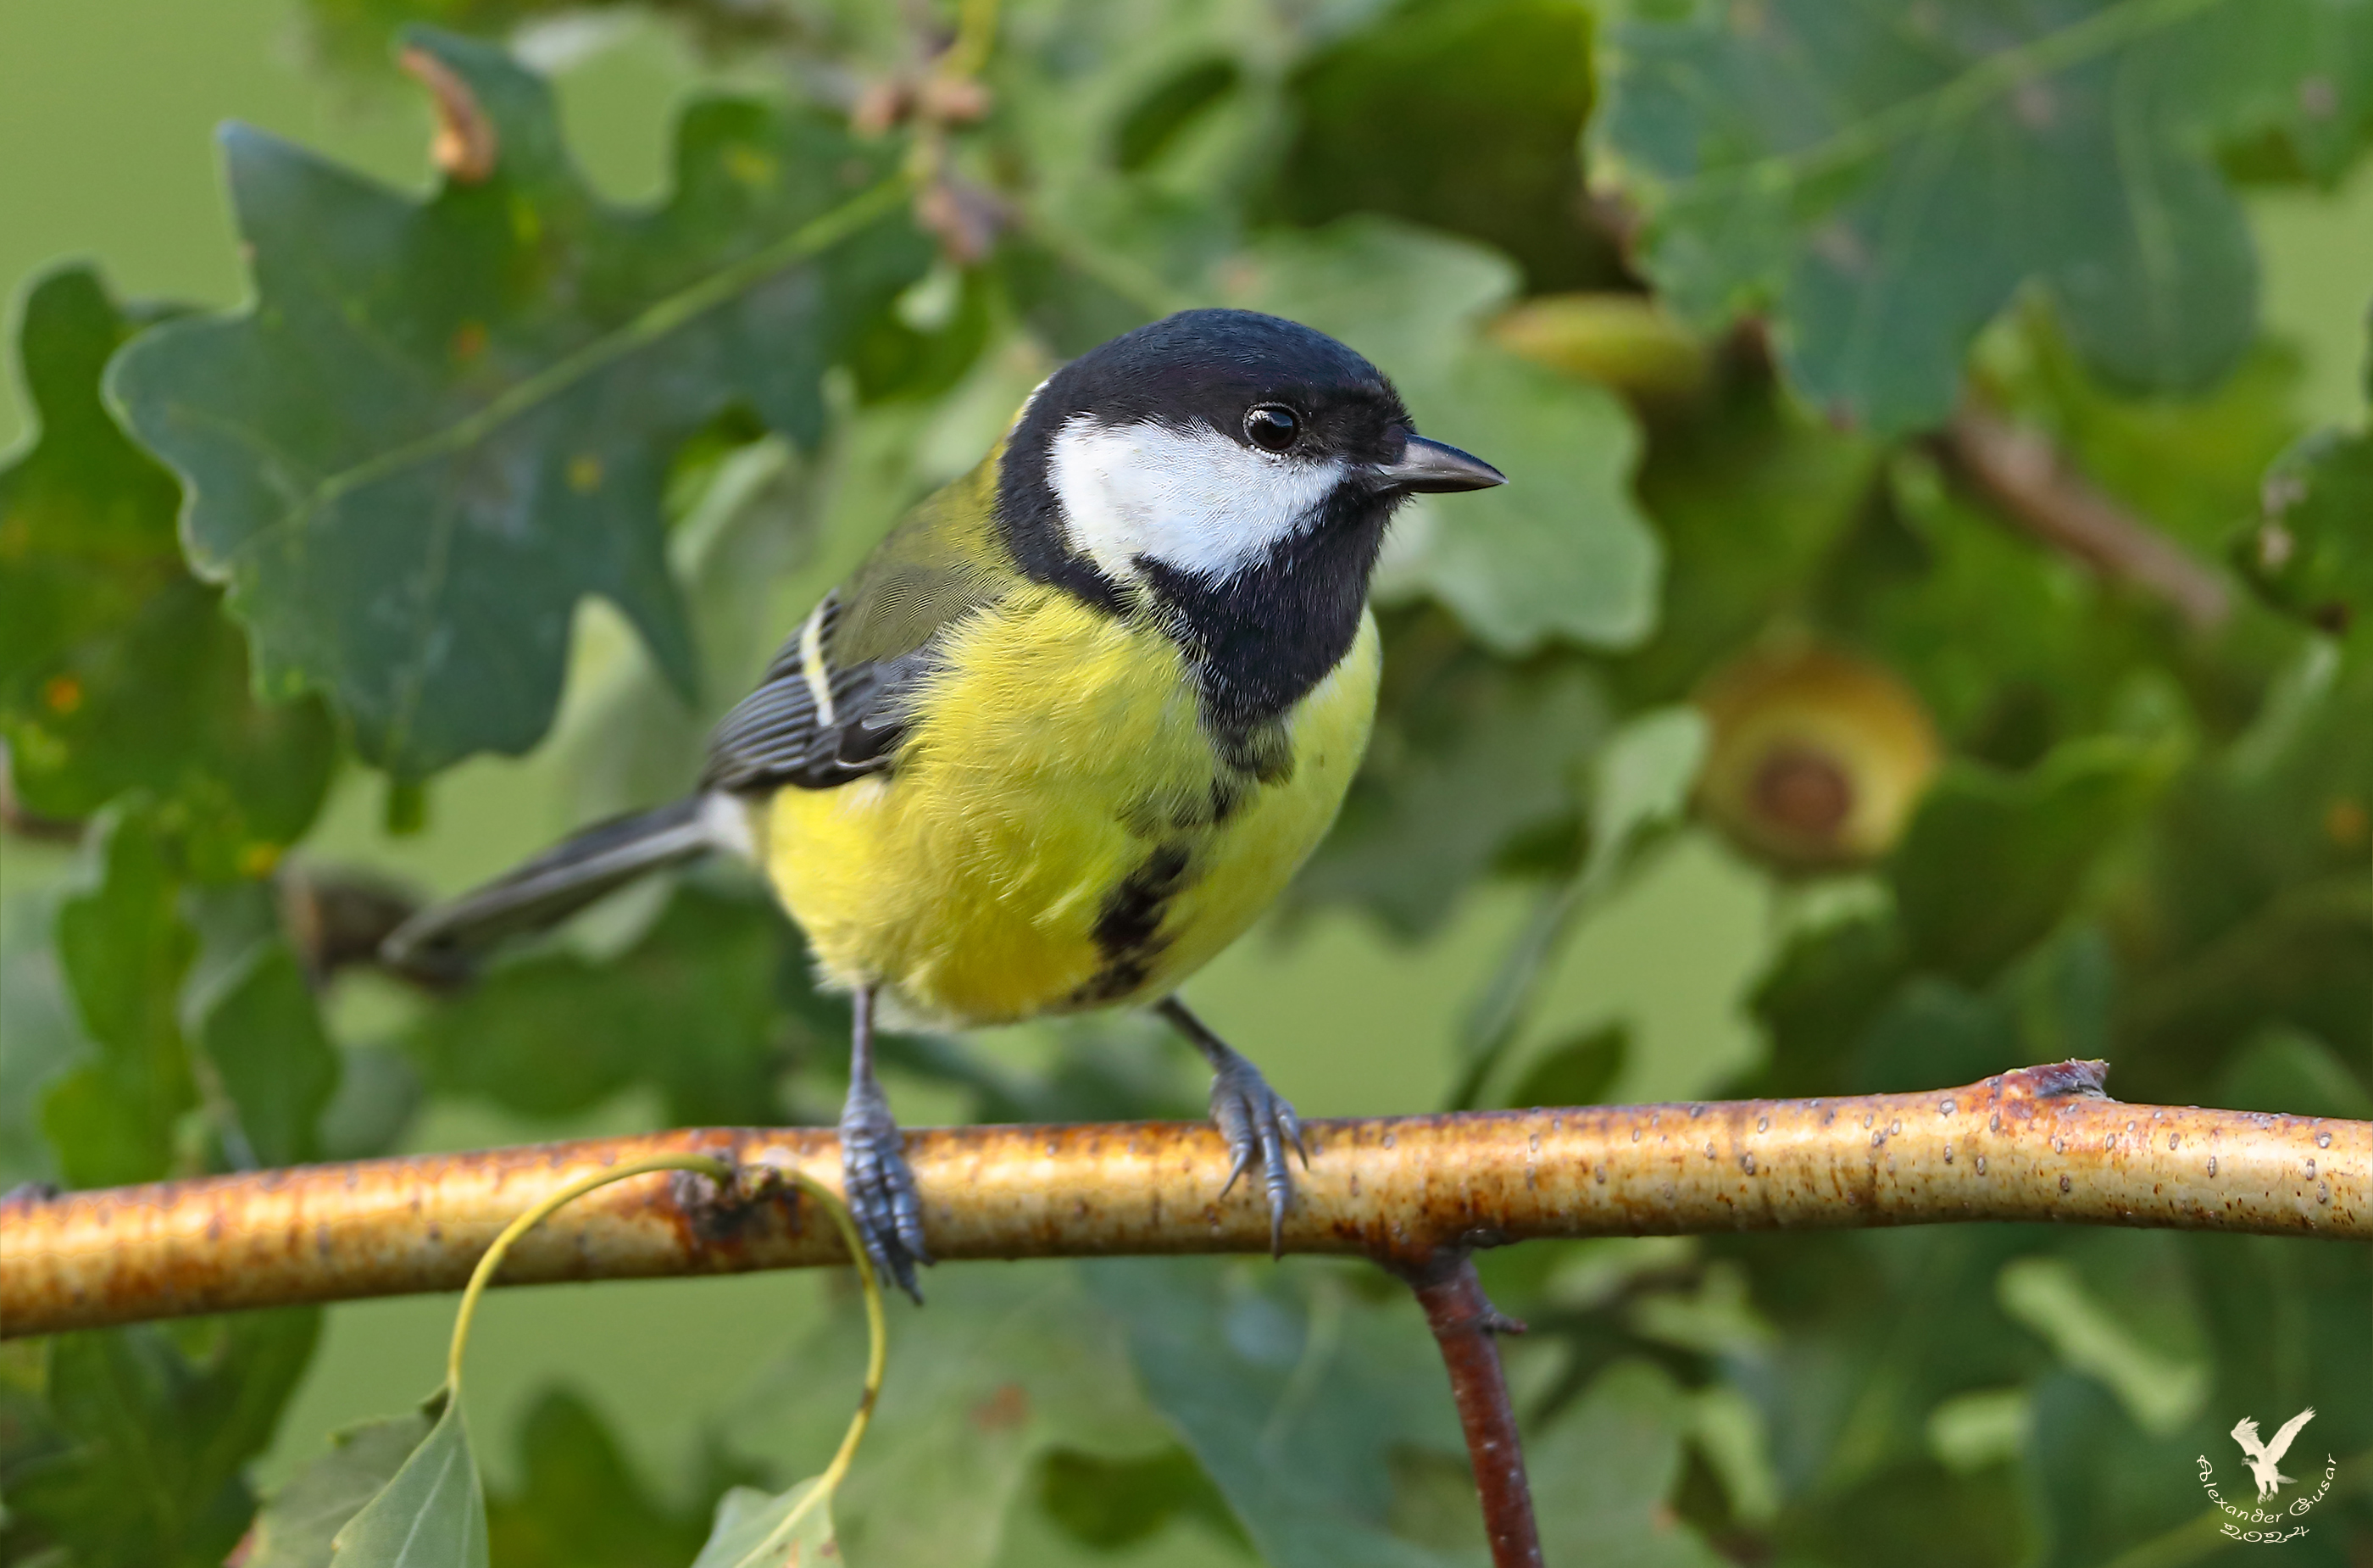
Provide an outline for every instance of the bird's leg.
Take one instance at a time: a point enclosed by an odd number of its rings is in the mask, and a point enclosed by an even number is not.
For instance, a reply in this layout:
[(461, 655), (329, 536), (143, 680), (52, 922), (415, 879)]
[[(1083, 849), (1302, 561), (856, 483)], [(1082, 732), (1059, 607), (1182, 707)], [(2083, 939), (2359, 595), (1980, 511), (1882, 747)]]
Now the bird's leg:
[(839, 1123), (846, 1198), (859, 1234), (878, 1272), (892, 1279), (919, 1304), (922, 1300), (916, 1278), (915, 1266), (932, 1262), (925, 1246), (915, 1179), (902, 1153), (903, 1141), (872, 1066), (875, 988), (868, 984), (854, 993), (849, 1093)]
[(1294, 1108), (1269, 1086), (1257, 1066), (1228, 1046), (1174, 995), (1157, 1004), (1155, 1011), (1175, 1026), (1210, 1063), (1215, 1073), (1210, 1102), (1212, 1118), (1227, 1141), (1233, 1158), (1222, 1197), (1258, 1158), (1271, 1218), (1272, 1255), (1282, 1255), (1282, 1224), (1292, 1197), (1292, 1185), (1284, 1153), (1289, 1143), (1301, 1156), (1306, 1170), (1309, 1159)]

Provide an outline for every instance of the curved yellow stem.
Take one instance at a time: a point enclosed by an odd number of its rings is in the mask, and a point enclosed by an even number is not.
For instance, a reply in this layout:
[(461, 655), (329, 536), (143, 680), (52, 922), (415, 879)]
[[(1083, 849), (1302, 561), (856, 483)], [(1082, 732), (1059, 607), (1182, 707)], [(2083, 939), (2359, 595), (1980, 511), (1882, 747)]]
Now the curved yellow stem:
[[(890, 1323), (883, 1315), (883, 1287), (873, 1272), (873, 1261), (840, 1194), (799, 1169), (759, 1168), (807, 1193), (833, 1220), (866, 1294), (866, 1387), (857, 1399), (857, 1413), (814, 1487), (752, 1553), (754, 1557), (787, 1540), (814, 1509), (830, 1499), (854, 1462), (883, 1391), (883, 1373), (890, 1364)], [(729, 1186), (737, 1169), (714, 1155), (658, 1155), (573, 1180), (501, 1228), (472, 1271), (453, 1320), (453, 1344), (446, 1352), (446, 1398), (461, 1400), (461, 1363), (470, 1350), (470, 1323), (477, 1315), (477, 1303), (513, 1243), (575, 1200), (611, 1184), (672, 1169), (692, 1169), (719, 1186)]]
[(461, 1373), (471, 1326), (481, 1295), (513, 1244), (522, 1235), (567, 1203), (601, 1188), (642, 1175), (682, 1169), (704, 1174), (723, 1186), (733, 1179), (734, 1167), (723, 1160), (705, 1155), (682, 1154), (653, 1157), (596, 1173), (553, 1192), (518, 1216), (500, 1231), (481, 1257), (464, 1289), (449, 1352), (447, 1384), (452, 1398), (461, 1396)]
[(871, 1258), (843, 1201), (828, 1188), (802, 1172), (789, 1170), (777, 1173), (815, 1199), (833, 1221), (857, 1269), (865, 1302), (869, 1336), (869, 1355), (859, 1405), (840, 1445), (807, 1497), (793, 1508), (751, 1555), (759, 1558), (769, 1548), (789, 1539), (809, 1513), (830, 1498), (851, 1466), (876, 1405), (886, 1368), (886, 1321), (883, 1294)]
[[(831, 1189), (801, 1172), (762, 1167), (810, 1195), (833, 1221), (857, 1270), (865, 1301), (869, 1335), (869, 1357), (859, 1407), (838, 1448), (810, 1494), (772, 1531), (759, 1551), (789, 1538), (811, 1510), (830, 1497), (850, 1468), (876, 1406), (886, 1369), (887, 1338), (883, 1297), (869, 1254), (844, 1202)], [(604, 1187), (644, 1175), (684, 1169), (707, 1176), (722, 1187), (733, 1181), (737, 1171), (729, 1162), (703, 1154), (660, 1155), (596, 1173), (553, 1192), (508, 1223), (483, 1253), (464, 1289), (449, 1352), (447, 1385), (450, 1398), (460, 1398), (462, 1369), (478, 1301), (515, 1241), (572, 1200)]]
[[(865, 1301), (869, 1333), (869, 1357), (859, 1407), (834, 1457), (810, 1492), (750, 1555), (756, 1557), (791, 1536), (807, 1515), (830, 1497), (849, 1469), (876, 1407), (886, 1367), (886, 1322), (883, 1294), (868, 1251), (843, 1200), (829, 1188), (802, 1172), (757, 1167), (809, 1194), (832, 1219), (857, 1270)], [(515, 1241), (567, 1204), (602, 1188), (640, 1176), (681, 1169), (705, 1175), (723, 1188), (735, 1180), (736, 1167), (722, 1159), (699, 1153), (652, 1157), (599, 1172), (561, 1188), (517, 1216), (497, 1235), (478, 1261), (463, 1292), (450, 1348), (446, 1383), (449, 1398), (459, 1400), (469, 1333), (480, 1298)]]
[(941, 73), (953, 76), (975, 76), (986, 66), (993, 47), (999, 6), (998, 0), (961, 0), (957, 38), (941, 61)]

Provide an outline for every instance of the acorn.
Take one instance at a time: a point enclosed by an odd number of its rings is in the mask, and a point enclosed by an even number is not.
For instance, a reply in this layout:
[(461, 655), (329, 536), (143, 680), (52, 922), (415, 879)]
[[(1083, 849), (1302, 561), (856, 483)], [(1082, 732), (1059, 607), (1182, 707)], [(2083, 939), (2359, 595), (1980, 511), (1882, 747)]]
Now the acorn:
[(1682, 398), (1697, 391), (1707, 379), (1710, 361), (1704, 343), (1654, 299), (1643, 295), (1617, 292), (1588, 292), (1535, 298), (1521, 302), (1496, 316), (1487, 330), (1494, 343), (1523, 358), (1641, 398)]
[(1866, 660), (1808, 642), (1752, 649), (1710, 675), (1693, 698), (1710, 723), (1709, 751), (1697, 787), (1697, 806), (1744, 851), (1792, 873), (1844, 870), (1870, 864), (1894, 847), (1940, 763), (1940, 748), (1934, 724), (1915, 694), (1893, 673)]

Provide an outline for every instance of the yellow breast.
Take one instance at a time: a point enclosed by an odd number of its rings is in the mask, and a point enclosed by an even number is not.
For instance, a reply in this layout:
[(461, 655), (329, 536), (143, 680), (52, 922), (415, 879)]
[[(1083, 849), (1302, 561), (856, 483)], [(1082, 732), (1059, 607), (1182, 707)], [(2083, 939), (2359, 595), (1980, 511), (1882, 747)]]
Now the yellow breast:
[(1365, 618), (1350, 652), (1286, 718), (1267, 783), (1222, 761), (1199, 720), (1198, 694), (1181, 654), (1157, 628), (1105, 615), (1055, 589), (1031, 589), (953, 627), (947, 664), (917, 699), (909, 739), (894, 770), (827, 790), (781, 790), (763, 813), (765, 863), (780, 898), (804, 929), (825, 977), (845, 987), (877, 982), (911, 1015), (973, 1025), (1159, 998), (1232, 942), (1270, 904), (1332, 822), (1369, 738), (1379, 662), (1376, 627)]

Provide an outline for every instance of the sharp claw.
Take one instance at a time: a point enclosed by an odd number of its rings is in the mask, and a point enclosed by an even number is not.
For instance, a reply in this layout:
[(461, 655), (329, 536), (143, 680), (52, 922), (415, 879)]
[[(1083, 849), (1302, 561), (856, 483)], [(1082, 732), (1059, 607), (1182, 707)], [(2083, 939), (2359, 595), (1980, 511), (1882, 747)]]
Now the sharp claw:
[(1286, 1175), (1281, 1149), (1276, 1164), (1269, 1173), (1266, 1185), (1271, 1223), (1273, 1258), (1282, 1256), (1282, 1227), (1292, 1201), (1291, 1178)]
[(1249, 1141), (1239, 1142), (1231, 1139), (1234, 1157), (1230, 1172), (1219, 1197), (1224, 1199), (1248, 1167), (1254, 1152), (1254, 1146)]
[(890, 1280), (919, 1305), (922, 1301), (914, 1267), (918, 1260), (906, 1247), (884, 1211), (881, 1194), (871, 1191), (855, 1210), (860, 1235), (878, 1279)]
[(914, 1262), (902, 1257), (893, 1262), (889, 1271), (892, 1278), (918, 1307), (925, 1302), (916, 1276)]
[(894, 1193), (892, 1207), (892, 1214), (895, 1233), (902, 1246), (916, 1262), (928, 1265), (932, 1261), (924, 1240), (918, 1202), (909, 1188), (900, 1187)]
[(1310, 1167), (1310, 1156), (1303, 1140), (1301, 1125), (1292, 1106), (1280, 1100), (1278, 1120), (1300, 1157), (1306, 1172)]
[(1291, 1201), (1291, 1179), (1284, 1158), (1282, 1142), (1273, 1118), (1265, 1116), (1257, 1121), (1264, 1172), (1264, 1186), (1272, 1221), (1272, 1255), (1281, 1255), (1281, 1229), (1284, 1213)]

